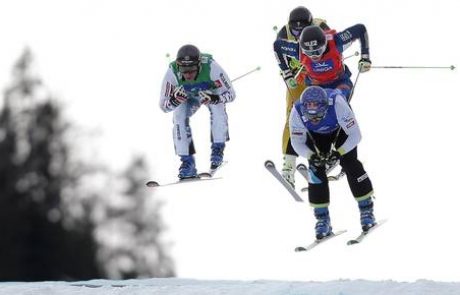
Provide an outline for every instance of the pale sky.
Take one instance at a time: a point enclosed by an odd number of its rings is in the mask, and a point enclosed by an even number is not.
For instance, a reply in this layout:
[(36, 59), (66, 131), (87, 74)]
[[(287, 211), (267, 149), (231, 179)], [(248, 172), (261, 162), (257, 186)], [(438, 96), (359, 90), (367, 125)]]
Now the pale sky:
[[(65, 102), (69, 116), (80, 126), (101, 132), (100, 139), (80, 144), (93, 146), (99, 156), (117, 169), (125, 166), (133, 152), (146, 153), (153, 171), (146, 179), (175, 180), (179, 163), (172, 146), (172, 113), (164, 114), (158, 106), (161, 83), (168, 64), (167, 52), (174, 56), (181, 44), (193, 43), (204, 52), (211, 53), (232, 79), (260, 65), (262, 69), (234, 83), (237, 99), (228, 106), (231, 139), (225, 152), (228, 164), (221, 172), (222, 180), (180, 185), (151, 192), (166, 202), (162, 215), (170, 228), (166, 238), (175, 242), (171, 252), (177, 264), (178, 275), (184, 278), (225, 279), (328, 280), (346, 278), (409, 280), (422, 278), (447, 281), (459, 281), (460, 241), (454, 235), (460, 222), (457, 217), (460, 202), (456, 184), (459, 161), (454, 137), (458, 134), (456, 84), (459, 80), (458, 70), (393, 70), (375, 69), (361, 75), (352, 102), (363, 136), (359, 149), (359, 156), (373, 182), (376, 194), (375, 211), (377, 219), (388, 218), (389, 222), (360, 245), (350, 247), (345, 245), (347, 240), (359, 233), (359, 213), (345, 180), (331, 184), (331, 218), (334, 229), (349, 229), (347, 233), (308, 253), (294, 253), (293, 248), (313, 240), (315, 220), (308, 204), (297, 203), (263, 168), (264, 160), (271, 159), (281, 166), (281, 140), (285, 108), (285, 91), (272, 50), (275, 34), (272, 28), (286, 23), (290, 11), (298, 5), (306, 5), (316, 17), (325, 18), (331, 27), (340, 31), (357, 23), (365, 23), (369, 34), (371, 59), (374, 65), (431, 66), (459, 66), (458, 39), (454, 34), (460, 26), (454, 1), (289, 1), (239, 1), (235, 2), (173, 0), (164, 2), (141, 0), (65, 0), (12, 0), (0, 2), (0, 85), (3, 89), (9, 80), (11, 66), (26, 44), (35, 52), (39, 71), (46, 85)], [(197, 163), (202, 171), (209, 167), (209, 112), (203, 107), (191, 120), (197, 154)], [(346, 60), (355, 77), (358, 58)], [(360, 47), (356, 44), (344, 54), (352, 54)], [(299, 188), (307, 184), (298, 175), (297, 184)]]

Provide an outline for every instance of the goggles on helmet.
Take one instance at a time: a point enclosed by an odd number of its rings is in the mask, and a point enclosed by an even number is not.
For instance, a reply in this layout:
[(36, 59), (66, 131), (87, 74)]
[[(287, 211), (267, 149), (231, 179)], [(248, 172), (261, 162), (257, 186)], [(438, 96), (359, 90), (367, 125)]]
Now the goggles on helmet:
[(318, 121), (323, 119), (326, 115), (327, 110), (328, 108), (328, 104), (326, 103), (321, 103), (317, 101), (308, 101), (303, 104), (303, 115), (307, 117), (308, 119), (309, 120), (314, 121)]
[(302, 52), (309, 57), (313, 59), (317, 59), (321, 57), (324, 53), (326, 49), (326, 45), (324, 45), (320, 47), (320, 48), (312, 50), (306, 50), (302, 48)]
[(180, 73), (185, 73), (190, 72), (197, 71), (199, 70), (199, 66), (195, 64), (196, 65), (178, 65), (178, 69)]

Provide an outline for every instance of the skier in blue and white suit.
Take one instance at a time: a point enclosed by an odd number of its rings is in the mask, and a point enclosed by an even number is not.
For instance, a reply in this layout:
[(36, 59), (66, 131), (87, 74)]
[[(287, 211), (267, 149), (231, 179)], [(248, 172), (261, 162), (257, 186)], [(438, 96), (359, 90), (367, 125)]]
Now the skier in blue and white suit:
[(230, 80), (225, 72), (217, 62), (208, 54), (202, 54), (195, 45), (184, 45), (179, 50), (175, 61), (171, 62), (163, 80), (160, 102), (160, 108), (165, 112), (174, 111), (173, 122), (174, 126), (173, 133), (175, 151), (182, 161), (178, 177), (181, 179), (197, 177), (194, 155), (195, 151), (189, 119), (203, 104), (207, 106), (211, 114), (211, 170), (217, 169), (222, 163), (225, 144), (229, 139), (228, 130), (228, 119), (225, 104), (235, 99), (235, 93)]
[(346, 174), (349, 186), (354, 197), (357, 200), (361, 215), (360, 221), (363, 231), (367, 231), (376, 224), (373, 212), (373, 186), (357, 155), (357, 146), (361, 139), (361, 134), (358, 123), (354, 114), (341, 91), (334, 89), (324, 89), (318, 86), (309, 86), (302, 94), (300, 100), (296, 102), (290, 116), (290, 124), (291, 142), (294, 149), (299, 155), (308, 159), (309, 165), (309, 201), (313, 208), (317, 222), (315, 227), (316, 237), (320, 239), (332, 234), (332, 228), (330, 222), (328, 207), (330, 199), (328, 181), (326, 173), (326, 165), (331, 165), (339, 160), (343, 170)]

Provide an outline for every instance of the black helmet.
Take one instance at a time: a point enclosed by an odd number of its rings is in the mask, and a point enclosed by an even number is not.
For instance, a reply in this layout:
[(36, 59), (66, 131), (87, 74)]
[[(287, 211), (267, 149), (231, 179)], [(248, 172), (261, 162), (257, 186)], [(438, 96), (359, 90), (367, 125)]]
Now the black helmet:
[(320, 58), (325, 51), (327, 45), (326, 36), (323, 30), (318, 26), (308, 26), (303, 29), (299, 39), (299, 42), (302, 52), (309, 57), (314, 59), (316, 58)]
[(199, 70), (200, 65), (201, 61), (201, 54), (199, 50), (196, 46), (189, 44), (183, 46), (178, 50), (176, 58), (176, 64), (180, 72), (185, 72), (190, 71)]
[(301, 32), (303, 28), (312, 24), (313, 19), (312, 15), (308, 9), (302, 6), (300, 6), (292, 10), (289, 16), (289, 27), (291, 31), (291, 32), (294, 36), (299, 37)]

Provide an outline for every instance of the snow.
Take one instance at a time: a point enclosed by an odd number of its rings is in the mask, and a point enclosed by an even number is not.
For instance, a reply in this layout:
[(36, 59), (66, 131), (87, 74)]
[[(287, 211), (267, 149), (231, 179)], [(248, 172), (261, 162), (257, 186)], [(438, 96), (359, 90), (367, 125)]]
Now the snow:
[(0, 290), (2, 295), (37, 295), (41, 294), (52, 295), (78, 295), (82, 294), (99, 295), (119, 295), (124, 294), (135, 295), (139, 294), (172, 295), (217, 295), (221, 294), (230, 295), (332, 295), (387, 295), (391, 294), (406, 295), (460, 295), (460, 283), (439, 282), (426, 280), (420, 280), (413, 282), (350, 280), (341, 280), (322, 282), (278, 281), (259, 280), (251, 281), (229, 281), (219, 280), (211, 281), (187, 279), (164, 278), (162, 279), (150, 279), (117, 281), (103, 280), (97, 280), (74, 282), (0, 283)]

